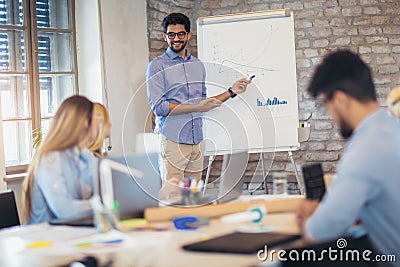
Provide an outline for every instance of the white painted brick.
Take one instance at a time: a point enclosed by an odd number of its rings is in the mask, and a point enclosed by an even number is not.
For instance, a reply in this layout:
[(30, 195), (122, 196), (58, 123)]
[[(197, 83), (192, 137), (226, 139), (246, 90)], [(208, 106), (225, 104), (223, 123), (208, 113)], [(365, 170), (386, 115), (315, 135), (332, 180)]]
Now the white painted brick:
[(399, 71), (399, 67), (395, 65), (384, 65), (382, 66), (378, 66), (378, 72), (384, 74), (391, 74), (398, 73)]
[(338, 151), (343, 149), (343, 145), (342, 145), (338, 143), (331, 143), (327, 145), (326, 148), (329, 151)]
[(350, 44), (350, 37), (344, 37), (340, 38), (337, 38), (333, 43), (333, 45), (340, 46), (344, 46)]
[(314, 124), (315, 129), (318, 130), (329, 130), (333, 128), (332, 123), (333, 122), (327, 121), (316, 121)]
[(393, 59), (395, 58), (389, 55), (381, 55), (376, 58), (377, 62), (377, 64), (381, 65), (385, 64), (389, 64), (396, 63), (395, 59)]
[(307, 39), (302, 39), (304, 40), (300, 40), (297, 42), (297, 46), (295, 47), (300, 48), (306, 48), (310, 47), (310, 41)]
[(362, 35), (375, 35), (377, 33), (377, 29), (374, 27), (360, 27), (358, 30), (361, 36)]
[(328, 46), (329, 42), (327, 39), (318, 39), (320, 40), (316, 40), (313, 42), (313, 46), (316, 47), (324, 47)]
[(359, 48), (359, 52), (360, 54), (371, 53), (372, 50), (371, 47), (365, 46), (360, 46)]
[(361, 15), (362, 11), (361, 7), (357, 6), (353, 6), (351, 7), (343, 8), (342, 11), (342, 15), (345, 16), (356, 16)]
[(367, 43), (372, 44), (370, 43), (381, 44), (386, 44), (388, 43), (388, 39), (387, 37), (379, 36), (368, 36), (365, 38), (366, 42)]
[(375, 7), (367, 7), (363, 8), (363, 13), (369, 15), (374, 15), (381, 14), (381, 9), (379, 7), (373, 6)]
[(372, 48), (372, 52), (377, 53), (390, 53), (391, 51), (391, 46), (387, 45), (373, 45)]
[(394, 53), (400, 53), (400, 46), (393, 46), (392, 51)]
[(309, 58), (310, 57), (314, 57), (319, 55), (317, 50), (313, 49), (305, 49), (304, 51), (304, 55)]
[(297, 20), (299, 21), (295, 21), (295, 27), (296, 29), (311, 28), (312, 26), (312, 22), (311, 22), (307, 20)]
[(311, 150), (316, 151), (321, 150), (325, 150), (325, 146), (323, 142), (308, 142), (308, 149)]

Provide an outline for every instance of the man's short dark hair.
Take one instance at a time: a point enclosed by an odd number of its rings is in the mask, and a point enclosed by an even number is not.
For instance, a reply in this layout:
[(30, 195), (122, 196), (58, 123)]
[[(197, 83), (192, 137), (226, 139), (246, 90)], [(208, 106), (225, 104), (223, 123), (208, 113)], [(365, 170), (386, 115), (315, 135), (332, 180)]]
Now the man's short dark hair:
[(358, 55), (348, 50), (338, 50), (326, 56), (316, 69), (307, 90), (315, 99), (320, 95), (324, 95), (326, 101), (332, 100), (335, 91), (341, 91), (355, 99), (362, 102), (376, 101), (376, 95), (370, 69), (362, 60)]
[(186, 32), (190, 32), (190, 22), (189, 18), (185, 15), (181, 13), (171, 13), (164, 18), (162, 22), (162, 25), (164, 33), (167, 33), (167, 29), (170, 24), (176, 25), (179, 24), (184, 25)]

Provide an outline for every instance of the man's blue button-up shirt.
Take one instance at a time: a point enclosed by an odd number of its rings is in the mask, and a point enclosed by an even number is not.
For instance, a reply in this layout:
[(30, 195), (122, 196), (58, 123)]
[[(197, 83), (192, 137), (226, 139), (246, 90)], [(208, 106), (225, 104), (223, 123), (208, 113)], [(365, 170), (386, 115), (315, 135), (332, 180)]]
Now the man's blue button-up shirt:
[(185, 60), (181, 57), (169, 47), (166, 52), (152, 60), (148, 67), (146, 76), (148, 101), (152, 110), (156, 116), (155, 123), (156, 124), (154, 132), (162, 134), (168, 139), (175, 142), (183, 144), (198, 144), (203, 140), (202, 117), (203, 113), (192, 113), (168, 116), (169, 111), (169, 103), (182, 104), (196, 104), (206, 98), (206, 93), (205, 78), (206, 74), (204, 66), (202, 62), (189, 54), (188, 50)]

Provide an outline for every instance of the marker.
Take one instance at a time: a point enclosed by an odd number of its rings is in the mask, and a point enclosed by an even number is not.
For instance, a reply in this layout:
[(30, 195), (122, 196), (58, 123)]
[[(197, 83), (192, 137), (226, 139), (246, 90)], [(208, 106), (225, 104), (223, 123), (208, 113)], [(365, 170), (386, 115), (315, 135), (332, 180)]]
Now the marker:
[(255, 79), (255, 75), (252, 75), (250, 78), (251, 81), (254, 77)]
[(203, 190), (204, 185), (204, 181), (200, 179), (197, 186), (197, 192), (199, 192)]
[(193, 193), (197, 192), (197, 183), (196, 179), (192, 179), (190, 185), (190, 191)]

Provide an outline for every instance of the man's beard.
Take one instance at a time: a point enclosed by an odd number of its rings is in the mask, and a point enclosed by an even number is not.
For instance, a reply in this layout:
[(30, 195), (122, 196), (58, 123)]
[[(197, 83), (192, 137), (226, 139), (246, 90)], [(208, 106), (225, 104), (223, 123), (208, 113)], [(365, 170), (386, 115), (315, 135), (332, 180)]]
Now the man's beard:
[[(172, 50), (176, 53), (178, 53), (185, 49), (186, 45), (187, 45), (187, 41), (179, 41), (175, 42), (176, 41), (172, 42), (170, 46)], [(173, 43), (180, 43), (182, 44), (180, 48), (179, 49), (175, 49), (173, 45)]]
[(341, 120), (340, 123), (339, 128), (340, 126), (340, 132), (343, 138), (346, 139), (350, 138), (353, 132), (353, 129), (349, 126), (348, 125), (344, 120)]

